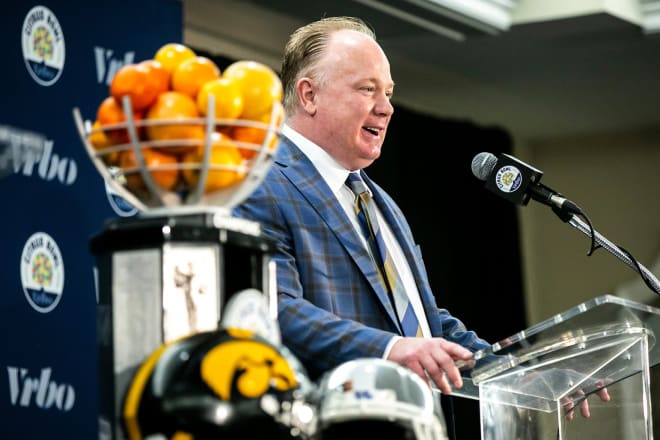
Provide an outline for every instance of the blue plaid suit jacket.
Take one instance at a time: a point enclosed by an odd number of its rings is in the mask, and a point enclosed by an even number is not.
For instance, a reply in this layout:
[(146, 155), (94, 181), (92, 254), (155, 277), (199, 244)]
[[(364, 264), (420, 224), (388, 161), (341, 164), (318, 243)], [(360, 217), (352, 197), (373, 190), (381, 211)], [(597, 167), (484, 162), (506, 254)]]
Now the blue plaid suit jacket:
[[(274, 162), (265, 179), (245, 201), (234, 209), (234, 215), (260, 222), (264, 235), (274, 240), (278, 248), (273, 257), (277, 265), (278, 303), (278, 319), (284, 344), (304, 365), (311, 379), (315, 379), (324, 372), (346, 361), (361, 357), (381, 357), (389, 340), (399, 332), (394, 311), (367, 250), (363, 247), (360, 237), (332, 192), (309, 159), (287, 138), (281, 137)], [(428, 281), (419, 246), (415, 244), (410, 228), (402, 212), (391, 197), (362, 172), (362, 177), (373, 193), (374, 199), (397, 238), (412, 270), (432, 333), (476, 351), (489, 345), (446, 311), (438, 307)]]

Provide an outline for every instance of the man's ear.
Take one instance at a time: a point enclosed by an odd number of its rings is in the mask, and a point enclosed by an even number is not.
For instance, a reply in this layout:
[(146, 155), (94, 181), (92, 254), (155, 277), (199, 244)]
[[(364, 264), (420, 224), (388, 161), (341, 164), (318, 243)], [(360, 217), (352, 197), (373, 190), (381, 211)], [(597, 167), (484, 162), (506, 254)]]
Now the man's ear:
[(315, 87), (313, 82), (310, 78), (304, 77), (299, 80), (296, 88), (299, 101), (300, 105), (305, 112), (310, 115), (314, 115), (316, 112), (316, 104), (315, 100), (316, 92)]

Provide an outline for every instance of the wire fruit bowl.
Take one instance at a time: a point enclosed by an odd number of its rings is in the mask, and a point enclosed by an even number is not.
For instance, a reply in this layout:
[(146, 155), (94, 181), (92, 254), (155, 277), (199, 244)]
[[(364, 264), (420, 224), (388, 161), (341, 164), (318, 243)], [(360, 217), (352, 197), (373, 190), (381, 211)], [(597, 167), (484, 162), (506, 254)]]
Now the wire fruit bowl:
[[(72, 110), (78, 132), (90, 158), (101, 175), (116, 192), (140, 211), (142, 215), (174, 214), (213, 210), (229, 211), (248, 197), (263, 180), (273, 161), (284, 113), (281, 102), (274, 102), (268, 123), (245, 119), (214, 119), (214, 96), (209, 96), (207, 116), (198, 118), (164, 119), (134, 119), (129, 96), (122, 99), (122, 107), (126, 115), (126, 123), (97, 126), (88, 121), (84, 121), (78, 108)], [(144, 135), (145, 129), (162, 126), (175, 130), (179, 127), (203, 127), (204, 138), (165, 139), (153, 140)], [(236, 127), (246, 127), (254, 129), (263, 135), (260, 143), (235, 140), (223, 135)], [(122, 141), (95, 145), (92, 140), (99, 134)], [(117, 157), (130, 155), (131, 160), (118, 162)]]

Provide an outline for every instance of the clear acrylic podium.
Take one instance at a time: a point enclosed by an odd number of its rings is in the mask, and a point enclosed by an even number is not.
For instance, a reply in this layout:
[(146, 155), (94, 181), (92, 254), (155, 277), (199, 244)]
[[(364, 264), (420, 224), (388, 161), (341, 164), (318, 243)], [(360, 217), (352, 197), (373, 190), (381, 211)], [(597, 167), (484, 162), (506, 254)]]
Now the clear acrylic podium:
[[(656, 335), (660, 333), (660, 309), (606, 294), (590, 300), (516, 334), (476, 354), (477, 363), (473, 368), (463, 371), (464, 387), (453, 392), (457, 396), (479, 399), (482, 440), (550, 439), (554, 440), (598, 438), (584, 432), (597, 432), (600, 439), (653, 439), (650, 384), (650, 368), (660, 362), (660, 346), (656, 345)], [(588, 396), (591, 418), (581, 418), (578, 406)], [(567, 406), (570, 402), (576, 406), (574, 419), (570, 421), (565, 416)], [(611, 397), (610, 402), (603, 402), (597, 394), (605, 386)]]

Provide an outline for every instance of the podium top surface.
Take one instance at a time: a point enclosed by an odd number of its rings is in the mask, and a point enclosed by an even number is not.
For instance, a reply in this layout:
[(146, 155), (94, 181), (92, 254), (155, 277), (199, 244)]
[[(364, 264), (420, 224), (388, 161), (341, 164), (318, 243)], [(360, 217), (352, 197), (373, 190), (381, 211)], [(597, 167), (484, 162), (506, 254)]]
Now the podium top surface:
[(545, 320), (475, 353), (476, 366), (462, 371), (465, 387), (455, 391), (457, 395), (472, 398), (479, 398), (479, 388), (492, 386), (518, 396), (532, 397), (544, 403), (533, 403), (529, 406), (539, 409), (554, 401), (579, 389), (587, 394), (631, 376), (660, 363), (660, 344), (656, 343), (656, 335), (660, 335), (660, 309), (611, 295), (596, 297)]

